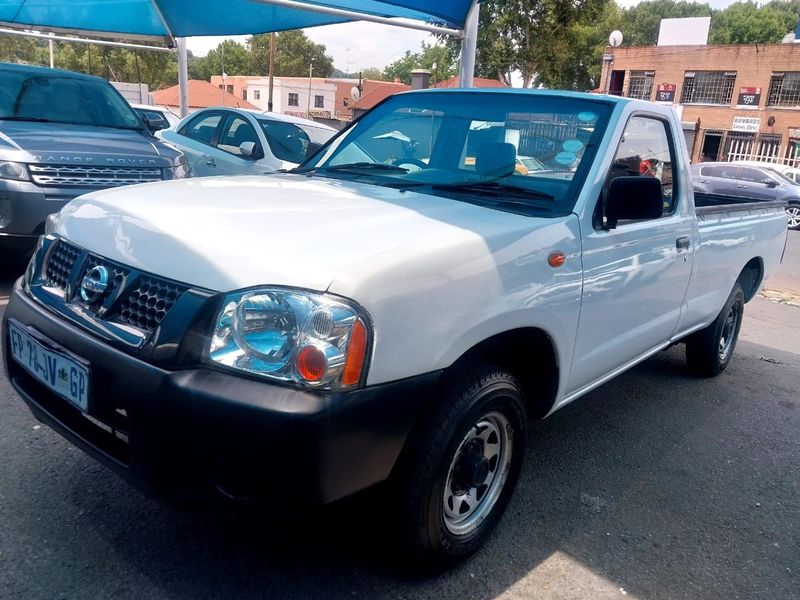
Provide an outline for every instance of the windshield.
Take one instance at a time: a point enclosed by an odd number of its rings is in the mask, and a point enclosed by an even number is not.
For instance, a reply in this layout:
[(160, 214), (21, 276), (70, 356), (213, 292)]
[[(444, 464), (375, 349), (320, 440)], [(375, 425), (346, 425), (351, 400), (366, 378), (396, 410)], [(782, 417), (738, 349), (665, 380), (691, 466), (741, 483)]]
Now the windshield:
[(335, 132), (326, 130), (322, 128), (309, 126), (301, 126), (288, 122), (270, 119), (257, 119), (263, 131), (274, 156), (281, 160), (298, 164), (302, 163), (310, 153), (309, 146), (313, 150), (325, 143), (332, 137)]
[(534, 93), (486, 93), (465, 91), (461, 92), (429, 92), (402, 94), (391, 98), (368, 113), (345, 134), (299, 170), (325, 177), (349, 178), (389, 187), (410, 188), (451, 197), (455, 194), (500, 196), (506, 194), (533, 204), (546, 203), (571, 208), (606, 124), (610, 106), (606, 101)]
[(56, 75), (36, 75), (10, 70), (0, 69), (0, 119), (76, 124), (103, 127), (134, 129), (143, 129), (143, 124), (124, 99), (106, 82), (95, 80)]

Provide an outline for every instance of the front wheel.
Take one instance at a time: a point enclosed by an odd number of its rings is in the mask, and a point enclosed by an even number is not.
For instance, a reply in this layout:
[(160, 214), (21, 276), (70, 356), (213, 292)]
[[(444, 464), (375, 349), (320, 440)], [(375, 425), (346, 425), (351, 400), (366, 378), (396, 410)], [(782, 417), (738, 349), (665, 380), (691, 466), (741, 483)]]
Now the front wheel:
[(714, 321), (704, 329), (693, 334), (686, 339), (686, 352), (687, 364), (690, 370), (699, 376), (712, 377), (721, 373), (728, 365), (732, 357), (741, 327), (744, 310), (744, 294), (741, 286), (737, 281), (732, 291), (722, 310)]
[(800, 230), (800, 204), (791, 204), (786, 208), (786, 212), (788, 224), (788, 228), (794, 230)]
[(509, 373), (497, 367), (473, 366), (449, 377), (447, 391), (413, 434), (393, 482), (397, 531), (408, 558), (419, 567), (434, 569), (449, 565), (467, 556), (479, 548), (495, 527), (515, 487), (524, 453), (525, 407), (519, 382)]

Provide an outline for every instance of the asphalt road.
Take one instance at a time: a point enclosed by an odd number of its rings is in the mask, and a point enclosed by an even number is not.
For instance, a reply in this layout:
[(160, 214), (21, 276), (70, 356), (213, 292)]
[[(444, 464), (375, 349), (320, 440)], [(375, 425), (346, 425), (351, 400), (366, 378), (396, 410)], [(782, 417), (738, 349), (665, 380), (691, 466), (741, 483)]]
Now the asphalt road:
[[(523, 476), (504, 520), (486, 547), (464, 565), (436, 577), (415, 579), (395, 568), (380, 534), (381, 518), (392, 518), (364, 497), (289, 525), (278, 515), (268, 515), (265, 521), (168, 511), (146, 498), (34, 420), (0, 375), (0, 598), (382, 598), (488, 599), (493, 598), (799, 598), (800, 590), (800, 308), (757, 298), (747, 306), (745, 323), (734, 361), (723, 375), (713, 380), (692, 379), (684, 369), (682, 347), (667, 350), (531, 428)], [(800, 265), (800, 233), (793, 237), (782, 272)], [(0, 313), (3, 309), (11, 278), (0, 275)]]

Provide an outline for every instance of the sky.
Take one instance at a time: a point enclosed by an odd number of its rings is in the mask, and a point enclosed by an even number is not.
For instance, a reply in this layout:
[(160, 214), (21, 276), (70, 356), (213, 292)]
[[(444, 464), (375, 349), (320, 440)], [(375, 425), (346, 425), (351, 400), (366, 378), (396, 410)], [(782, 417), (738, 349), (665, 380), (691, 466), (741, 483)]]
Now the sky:
[[(335, 67), (343, 71), (348, 71), (348, 57), (350, 72), (369, 67), (383, 68), (400, 57), (407, 51), (418, 52), (423, 41), (434, 43), (436, 39), (429, 34), (408, 29), (364, 22), (355, 22), (305, 29), (307, 36), (316, 43), (324, 44), (328, 55), (332, 57)], [(225, 38), (221, 37), (188, 37), (187, 46), (196, 56), (202, 56), (215, 47)], [(705, 0), (714, 8), (725, 8), (735, 0)], [(638, 4), (640, 0), (616, 0), (622, 7), (629, 7)], [(247, 36), (232, 36), (231, 39), (244, 43)]]

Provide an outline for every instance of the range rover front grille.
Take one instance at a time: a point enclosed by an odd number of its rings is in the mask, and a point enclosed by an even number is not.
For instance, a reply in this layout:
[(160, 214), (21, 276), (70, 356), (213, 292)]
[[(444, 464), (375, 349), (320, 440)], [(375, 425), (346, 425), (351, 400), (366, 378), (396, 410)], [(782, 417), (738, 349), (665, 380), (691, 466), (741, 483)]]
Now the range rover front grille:
[(40, 186), (51, 187), (80, 187), (103, 188), (115, 187), (162, 180), (162, 169), (155, 167), (138, 168), (134, 167), (65, 165), (64, 165), (29, 165), (33, 182)]

